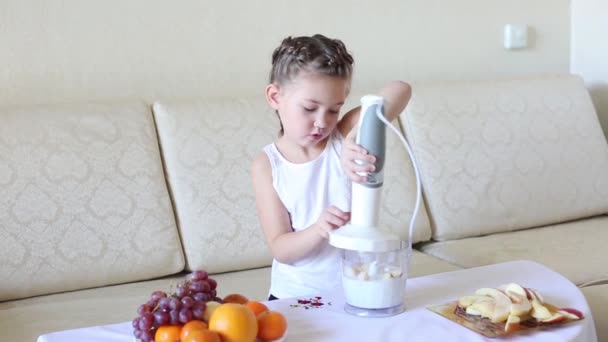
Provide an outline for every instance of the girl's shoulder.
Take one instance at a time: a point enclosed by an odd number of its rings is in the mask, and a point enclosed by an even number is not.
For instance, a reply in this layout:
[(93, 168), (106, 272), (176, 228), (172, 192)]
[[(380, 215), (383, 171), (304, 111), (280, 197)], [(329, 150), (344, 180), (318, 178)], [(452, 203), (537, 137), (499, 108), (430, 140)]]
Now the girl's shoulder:
[(252, 171), (252, 175), (254, 176), (257, 174), (261, 174), (266, 173), (271, 170), (271, 166), (269, 157), (266, 152), (262, 150), (254, 157), (252, 163), (251, 167)]

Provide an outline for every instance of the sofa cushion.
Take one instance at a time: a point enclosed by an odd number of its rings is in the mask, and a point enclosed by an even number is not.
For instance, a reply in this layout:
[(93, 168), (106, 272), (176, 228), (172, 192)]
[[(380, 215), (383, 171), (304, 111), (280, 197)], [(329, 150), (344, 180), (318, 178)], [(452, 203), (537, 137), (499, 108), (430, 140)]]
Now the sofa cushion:
[(181, 271), (185, 265), (164, 176), (150, 107), (141, 103), (99, 104), (0, 109), (0, 270), (0, 301), (17, 298), (153, 278)]
[(260, 101), (218, 100), (166, 101), (154, 104), (153, 108), (169, 185), (174, 200), (175, 210), (186, 256), (187, 269), (192, 270), (202, 268), (214, 273), (266, 266), (270, 265), (271, 258), (258, 222), (249, 170), (253, 156), (259, 152), (262, 146), (275, 138), (278, 131), (278, 123), (266, 104)]
[[(276, 139), (278, 131), (278, 118), (261, 97), (255, 100), (179, 100), (156, 102), (153, 107), (169, 184), (174, 201), (187, 262), (187, 268), (191, 270), (201, 268), (214, 272), (223, 272), (270, 265), (271, 259), (258, 220), (250, 174), (251, 162), (264, 146)], [(414, 199), (414, 186), (411, 167), (404, 149), (392, 134), (388, 132), (385, 174), (385, 186), (382, 205), (381, 222), (384, 226), (406, 236)], [(416, 222), (414, 241), (424, 241), (430, 238), (430, 224), (423, 206)]]
[(608, 216), (603, 216), (544, 227), (513, 232), (500, 233), (486, 236), (439, 242), (432, 242), (419, 247), (422, 251), (453, 264), (467, 268), (514, 260), (524, 259), (536, 261), (560, 273), (579, 286), (608, 281), (608, 255), (605, 251), (605, 243), (608, 239)]
[(591, 309), (596, 330), (598, 341), (608, 341), (608, 284), (602, 284), (604, 285), (599, 285), (584, 287), (581, 289)]
[(592, 102), (581, 78), (573, 76), (548, 76), (542, 78), (481, 82), (444, 83), (432, 85), (414, 85), (413, 98), (402, 116), (420, 166), (429, 214), (433, 223), (433, 239), (446, 240), (510, 231), (588, 217), (608, 212), (608, 145), (600, 127)]

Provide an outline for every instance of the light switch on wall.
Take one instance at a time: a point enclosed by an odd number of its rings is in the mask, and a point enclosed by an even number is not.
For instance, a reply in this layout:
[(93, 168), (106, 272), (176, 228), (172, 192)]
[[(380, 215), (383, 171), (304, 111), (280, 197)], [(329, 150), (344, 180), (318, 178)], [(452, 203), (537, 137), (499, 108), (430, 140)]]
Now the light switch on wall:
[(504, 28), (504, 49), (519, 49), (527, 47), (528, 41), (528, 26), (520, 24), (507, 24)]

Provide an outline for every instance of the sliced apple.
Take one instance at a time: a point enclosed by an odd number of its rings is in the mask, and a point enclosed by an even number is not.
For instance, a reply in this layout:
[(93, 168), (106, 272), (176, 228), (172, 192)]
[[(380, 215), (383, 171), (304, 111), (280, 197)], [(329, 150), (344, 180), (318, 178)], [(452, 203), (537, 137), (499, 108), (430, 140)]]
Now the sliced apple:
[(390, 271), (390, 273), (393, 278), (397, 278), (402, 276), (403, 272), (401, 271), (403, 270), (397, 269)]
[(520, 329), (521, 328), (520, 324), (521, 320), (519, 316), (511, 314), (512, 315), (509, 315), (505, 324), (505, 332), (509, 333)]
[(490, 298), (490, 301), (479, 301), (475, 302), (465, 309), (468, 314), (479, 315), (492, 319), (496, 310), (496, 301)]
[(357, 268), (349, 266), (345, 266), (344, 271), (344, 275), (350, 278), (356, 279), (357, 277), (358, 272)]
[(526, 288), (526, 289), (529, 293), (528, 292), (528, 297), (533, 296), (531, 297), (536, 297), (537, 300), (540, 301), (541, 304), (544, 304), (544, 299), (540, 294), (539, 292), (535, 290), (530, 288)]
[(369, 280), (369, 277), (367, 273), (368, 272), (362, 271), (361, 272), (357, 274), (357, 280), (360, 280), (365, 281)]
[(508, 317), (511, 311), (511, 301), (509, 297), (503, 292), (497, 289), (493, 288), (480, 288), (474, 293), (477, 295), (485, 295), (494, 298), (495, 302), (495, 306), (494, 311), (491, 316), (487, 317), (494, 323), (504, 322)]
[(504, 286), (504, 287), (503, 291), (507, 294), (511, 293), (515, 293), (521, 296), (526, 297), (527, 297), (527, 294), (525, 289), (520, 285), (516, 283), (510, 283), (502, 286)]
[(567, 317), (568, 319), (573, 320), (578, 320), (583, 318), (584, 316), (581, 311), (571, 308), (560, 308), (557, 312)]
[(470, 306), (468, 307), (467, 307), (465, 311), (468, 315), (481, 316), (482, 316), (482, 313), (474, 308)]
[(551, 318), (553, 315), (548, 308), (541, 303), (538, 299), (534, 298), (531, 302), (532, 306), (531, 312), (531, 316), (535, 318), (540, 321)]
[(374, 261), (370, 263), (368, 269), (368, 275), (370, 278), (374, 278), (378, 273), (379, 269), (378, 270), (378, 265), (376, 261)]
[(540, 320), (543, 324), (555, 324), (563, 321), (567, 319), (566, 316), (558, 312), (554, 313), (548, 318)]
[(493, 301), (493, 298), (483, 295), (470, 295), (468, 296), (464, 296), (459, 298), (458, 305), (464, 308), (466, 308), (476, 302), (481, 301)]
[(522, 316), (528, 314), (532, 308), (532, 305), (525, 295), (526, 294), (522, 295), (518, 293), (510, 292), (510, 290), (507, 294), (511, 300), (511, 307), (510, 311), (511, 315)]

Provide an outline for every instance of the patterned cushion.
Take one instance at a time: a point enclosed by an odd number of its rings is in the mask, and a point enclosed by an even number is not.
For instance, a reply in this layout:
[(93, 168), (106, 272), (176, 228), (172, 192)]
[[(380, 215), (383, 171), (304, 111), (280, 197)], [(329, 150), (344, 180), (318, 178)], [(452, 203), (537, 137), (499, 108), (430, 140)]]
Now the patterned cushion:
[(537, 228), (448, 241), (434, 242), (420, 246), (423, 252), (455, 265), (465, 268), (469, 268), (516, 260), (530, 260), (538, 262), (560, 273), (577, 285), (582, 286), (608, 282), (608, 253), (602, 253), (605, 243), (608, 239), (608, 215), (591, 218)]
[(184, 261), (164, 177), (150, 108), (137, 102), (136, 104), (96, 105), (0, 109), (0, 247), (0, 275), (0, 301), (36, 295), (139, 280), (175, 273), (183, 269)]
[[(270, 265), (271, 259), (258, 220), (250, 174), (251, 160), (261, 151), (262, 147), (276, 139), (278, 131), (278, 119), (262, 98), (254, 100), (179, 100), (158, 102), (153, 106), (164, 160), (186, 256), (188, 269), (204, 268), (212, 272), (223, 272)], [(390, 132), (387, 141), (388, 149), (383, 206), (380, 220), (386, 227), (405, 234), (413, 203), (411, 169), (404, 150), (398, 143)], [(416, 225), (415, 241), (428, 240), (430, 236), (430, 225), (423, 206)]]
[(271, 259), (258, 221), (249, 171), (252, 159), (260, 151), (262, 146), (275, 138), (278, 132), (278, 121), (264, 102), (228, 100), (208, 101), (201, 100), (155, 103), (153, 107), (170, 189), (172, 194), (187, 263), (187, 270), (202, 268), (215, 273), (270, 265)]
[(433, 238), (439, 240), (454, 239), (509, 231), (567, 221), (608, 212), (608, 147), (589, 96), (581, 78), (572, 76), (555, 76), (542, 78), (489, 82), (447, 83), (432, 85), (415, 85), (412, 101), (402, 117), (420, 165), (429, 213), (434, 223)]

